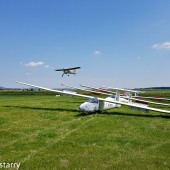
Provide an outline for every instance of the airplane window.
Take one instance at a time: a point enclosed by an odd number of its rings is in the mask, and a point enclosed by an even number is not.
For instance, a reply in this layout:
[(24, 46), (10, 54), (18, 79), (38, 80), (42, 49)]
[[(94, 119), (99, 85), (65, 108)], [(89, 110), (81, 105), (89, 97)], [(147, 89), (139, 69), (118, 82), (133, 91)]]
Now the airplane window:
[(96, 98), (92, 98), (87, 101), (90, 103), (98, 103), (98, 99)]
[(115, 98), (115, 95), (114, 94), (109, 97), (114, 98)]

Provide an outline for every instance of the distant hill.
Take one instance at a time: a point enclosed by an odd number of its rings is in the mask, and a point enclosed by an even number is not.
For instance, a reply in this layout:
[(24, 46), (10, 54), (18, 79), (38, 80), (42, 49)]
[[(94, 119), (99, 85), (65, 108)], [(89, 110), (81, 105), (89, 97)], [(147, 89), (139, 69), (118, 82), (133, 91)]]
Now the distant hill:
[(0, 90), (5, 90), (7, 88), (0, 86)]
[(136, 88), (137, 91), (137, 89), (140, 90), (170, 90), (170, 87), (148, 87), (146, 88)]

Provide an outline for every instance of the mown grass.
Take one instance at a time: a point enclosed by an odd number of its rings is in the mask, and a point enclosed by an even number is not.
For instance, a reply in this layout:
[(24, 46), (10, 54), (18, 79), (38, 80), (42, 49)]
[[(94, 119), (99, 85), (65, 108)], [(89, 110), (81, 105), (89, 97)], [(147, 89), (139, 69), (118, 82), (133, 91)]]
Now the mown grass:
[(85, 114), (79, 111), (78, 108), (81, 103), (85, 101), (85, 99), (74, 97), (70, 98), (65, 96), (57, 97), (53, 95), (31, 95), (28, 93), (24, 95), (12, 94), (4, 95), (4, 91), (2, 96), (0, 92), (0, 128), (0, 162), (20, 162), (21, 166), (20, 169), (27, 169), (31, 170), (38, 169), (88, 169), (86, 170), (96, 169), (170, 169), (170, 115), (153, 112), (145, 113), (129, 110), (128, 107), (123, 107), (107, 111), (103, 113), (91, 114)]

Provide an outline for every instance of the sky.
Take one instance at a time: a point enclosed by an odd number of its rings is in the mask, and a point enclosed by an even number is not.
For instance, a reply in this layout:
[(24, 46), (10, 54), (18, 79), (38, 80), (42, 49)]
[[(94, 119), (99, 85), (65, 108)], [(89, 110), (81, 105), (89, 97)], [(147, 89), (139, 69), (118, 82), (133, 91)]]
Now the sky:
[[(0, 86), (7, 87), (24, 87), (14, 81), (20, 81), (36, 85), (52, 88), (56, 88), (61, 87), (61, 82), (67, 85), (78, 86), (81, 84), (97, 87), (103, 86), (127, 88), (170, 86), (170, 0), (76, 0), (0, 0)], [(76, 67), (81, 66), (76, 76), (73, 75), (61, 77), (62, 73), (54, 71), (56, 69), (72, 67)]]

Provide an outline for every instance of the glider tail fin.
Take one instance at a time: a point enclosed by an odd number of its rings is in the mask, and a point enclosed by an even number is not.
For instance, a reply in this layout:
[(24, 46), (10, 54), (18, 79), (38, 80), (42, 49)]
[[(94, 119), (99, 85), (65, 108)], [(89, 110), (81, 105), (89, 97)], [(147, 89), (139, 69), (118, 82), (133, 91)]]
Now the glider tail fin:
[(126, 97), (130, 97), (130, 92), (127, 92), (123, 93), (123, 96)]

